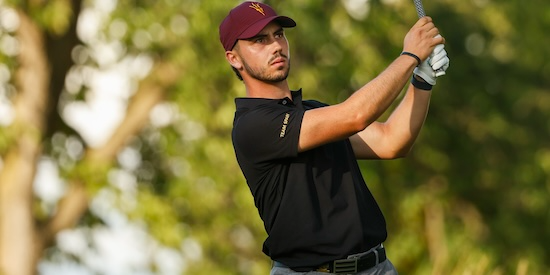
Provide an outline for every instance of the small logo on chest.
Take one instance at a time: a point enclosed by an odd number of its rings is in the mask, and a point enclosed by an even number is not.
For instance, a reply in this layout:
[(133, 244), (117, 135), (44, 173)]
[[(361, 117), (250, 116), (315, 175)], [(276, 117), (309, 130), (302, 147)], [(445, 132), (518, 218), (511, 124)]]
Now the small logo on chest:
[(289, 113), (286, 113), (284, 118), (282, 127), (280, 133), (280, 138), (283, 138), (286, 134), (287, 126), (289, 121), (290, 115)]

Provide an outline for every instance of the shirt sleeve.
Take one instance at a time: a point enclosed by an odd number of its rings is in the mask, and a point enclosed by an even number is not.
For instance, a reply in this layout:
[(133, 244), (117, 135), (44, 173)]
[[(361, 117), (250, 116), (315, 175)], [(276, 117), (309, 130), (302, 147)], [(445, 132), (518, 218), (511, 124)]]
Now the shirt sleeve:
[(237, 154), (241, 154), (248, 159), (254, 162), (261, 162), (284, 158), (297, 156), (298, 152), (298, 144), (302, 120), (304, 115), (304, 110), (282, 106), (266, 106), (264, 107), (251, 110), (244, 114), (235, 122), (233, 132), (233, 140)]

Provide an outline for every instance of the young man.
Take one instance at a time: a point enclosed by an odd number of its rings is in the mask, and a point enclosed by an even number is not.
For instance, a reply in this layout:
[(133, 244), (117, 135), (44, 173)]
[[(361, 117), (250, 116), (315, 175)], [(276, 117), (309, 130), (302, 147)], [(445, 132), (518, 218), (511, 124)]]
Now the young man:
[[(398, 57), (377, 77), (358, 90), (342, 103), (330, 106), (316, 101), (303, 101), (301, 90), (291, 91), (286, 80), (290, 69), (290, 51), (283, 29), (297, 26), (293, 19), (279, 15), (265, 3), (245, 2), (231, 10), (219, 27), (220, 39), (225, 51), (225, 57), (245, 86), (247, 98), (237, 98), (232, 138), (237, 159), (251, 191), (268, 235), (262, 250), (275, 262), (271, 274), (300, 274), (300, 272), (354, 274), (396, 274), (394, 267), (387, 258), (383, 244), (387, 236), (385, 219), (364, 181), (356, 159), (391, 159), (405, 156), (411, 148), (424, 122), (427, 113), (432, 87), (436, 83), (434, 69), (448, 69), (449, 60), (443, 46), (444, 41), (430, 17), (421, 18), (404, 37), (403, 54)], [(405, 96), (385, 123), (376, 121), (388, 108), (410, 79), (412, 84), (407, 88)], [(435, 48), (437, 53), (426, 61)]]

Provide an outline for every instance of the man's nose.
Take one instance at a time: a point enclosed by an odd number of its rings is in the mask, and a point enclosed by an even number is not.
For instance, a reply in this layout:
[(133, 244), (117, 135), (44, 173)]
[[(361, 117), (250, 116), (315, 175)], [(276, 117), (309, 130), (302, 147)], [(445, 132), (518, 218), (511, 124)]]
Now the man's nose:
[(283, 47), (283, 41), (279, 39), (272, 38), (272, 42), (271, 45), (273, 48), (273, 52), (278, 52), (282, 51)]

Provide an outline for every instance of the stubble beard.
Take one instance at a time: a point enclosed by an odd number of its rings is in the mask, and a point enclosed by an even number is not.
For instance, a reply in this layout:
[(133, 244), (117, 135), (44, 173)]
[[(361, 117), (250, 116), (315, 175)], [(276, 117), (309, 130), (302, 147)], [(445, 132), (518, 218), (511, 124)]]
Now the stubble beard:
[(246, 71), (248, 75), (257, 80), (265, 82), (275, 83), (280, 82), (286, 80), (289, 74), (290, 68), (290, 60), (287, 58), (288, 66), (277, 69), (276, 72), (270, 74), (265, 67), (257, 69), (251, 67), (247, 62), (243, 60), (243, 64)]

